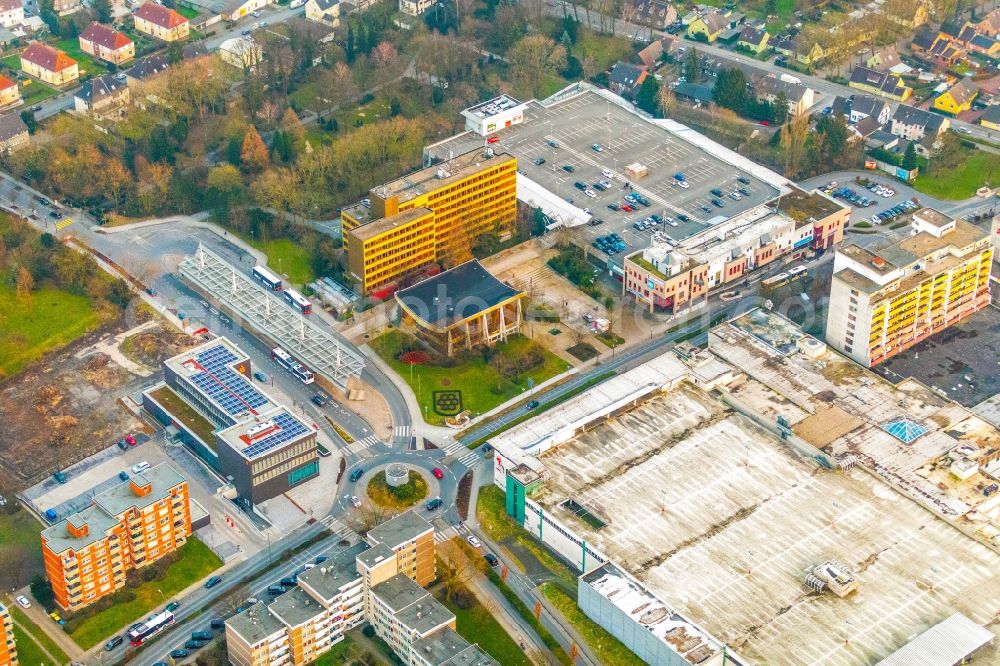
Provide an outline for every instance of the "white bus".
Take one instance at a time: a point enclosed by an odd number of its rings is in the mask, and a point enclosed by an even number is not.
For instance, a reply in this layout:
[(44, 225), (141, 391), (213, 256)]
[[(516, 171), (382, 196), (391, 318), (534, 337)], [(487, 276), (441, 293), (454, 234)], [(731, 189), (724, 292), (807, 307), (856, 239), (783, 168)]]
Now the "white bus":
[(264, 267), (258, 265), (253, 268), (251, 272), (251, 276), (260, 283), (272, 291), (280, 291), (282, 288), (282, 280)]
[(310, 301), (306, 299), (300, 294), (292, 288), (287, 288), (283, 294), (284, 300), (301, 313), (304, 314), (311, 314), (312, 305)]
[(282, 348), (276, 347), (271, 350), (271, 358), (289, 372), (305, 384), (310, 384), (314, 382), (314, 374)]

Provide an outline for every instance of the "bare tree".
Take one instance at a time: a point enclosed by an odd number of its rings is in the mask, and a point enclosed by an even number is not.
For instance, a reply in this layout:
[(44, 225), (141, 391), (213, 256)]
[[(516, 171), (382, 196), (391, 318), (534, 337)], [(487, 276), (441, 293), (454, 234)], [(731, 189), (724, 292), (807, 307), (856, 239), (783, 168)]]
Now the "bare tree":
[(244, 584), (232, 588), (223, 598), (220, 603), (221, 614), (226, 617), (236, 614), (238, 609), (244, 606), (246, 602), (251, 596), (251, 592), (248, 585)]
[(369, 501), (365, 501), (359, 509), (360, 522), (363, 529), (361, 531), (366, 532), (385, 522), (388, 518), (386, 509)]
[(444, 587), (445, 601), (450, 601), (452, 597), (473, 575), (474, 571), (467, 558), (456, 554), (453, 547), (439, 559), (438, 577)]

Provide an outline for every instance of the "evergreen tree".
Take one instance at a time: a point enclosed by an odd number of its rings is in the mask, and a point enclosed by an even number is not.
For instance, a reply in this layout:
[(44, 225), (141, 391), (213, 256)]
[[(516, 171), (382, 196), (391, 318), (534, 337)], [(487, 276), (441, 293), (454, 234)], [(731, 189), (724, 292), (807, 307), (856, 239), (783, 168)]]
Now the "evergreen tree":
[(908, 145), (904, 154), (901, 165), (903, 169), (911, 170), (917, 167), (917, 156), (915, 148), (915, 143), (911, 141)]
[(106, 24), (111, 24), (113, 17), (112, 3), (108, 0), (92, 0), (91, 6), (94, 12), (97, 21)]
[(346, 61), (350, 64), (354, 62), (356, 55), (356, 50), (355, 37), (352, 23), (348, 23), (345, 45), (345, 55)]
[(657, 113), (659, 102), (660, 85), (654, 76), (648, 75), (643, 81), (636, 96), (636, 105), (642, 110), (654, 115)]
[(749, 94), (746, 78), (742, 70), (735, 68), (727, 68), (719, 71), (713, 90), (713, 101), (719, 106), (741, 113), (745, 112), (748, 108)]

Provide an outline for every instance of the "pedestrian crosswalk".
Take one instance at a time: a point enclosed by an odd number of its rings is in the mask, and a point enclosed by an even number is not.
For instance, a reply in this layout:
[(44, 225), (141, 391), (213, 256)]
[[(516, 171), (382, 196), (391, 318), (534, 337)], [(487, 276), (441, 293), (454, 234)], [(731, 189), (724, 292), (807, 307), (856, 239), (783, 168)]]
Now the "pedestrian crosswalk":
[(476, 463), (482, 459), (482, 455), (475, 451), (471, 451), (460, 459), (459, 457), (458, 463), (463, 465), (471, 469)]
[(331, 515), (327, 515), (320, 519), (320, 522), (330, 530), (335, 535), (339, 537), (343, 540), (352, 540), (356, 535), (355, 531), (349, 527), (341, 523), (338, 519)]
[(373, 446), (378, 443), (381, 443), (379, 439), (376, 435), (372, 434), (354, 442), (347, 447), (353, 453), (359, 453), (365, 449)]
[(464, 524), (460, 524), (457, 526), (450, 525), (442, 530), (436, 530), (434, 536), (435, 543), (440, 544), (445, 542), (457, 536), (464, 536), (472, 533)]
[(407, 425), (402, 426), (394, 426), (394, 436), (400, 438), (405, 438), (410, 436), (411, 426)]
[(458, 457), (458, 463), (463, 465), (471, 469), (481, 457), (481, 454), (466, 448), (461, 442), (455, 441), (444, 447), (445, 457)]
[(56, 231), (61, 230), (73, 224), (74, 220), (68, 217), (66, 217), (56, 222), (55, 227)]
[(454, 456), (466, 449), (460, 442), (454, 441), (449, 444), (443, 448), (446, 457)]

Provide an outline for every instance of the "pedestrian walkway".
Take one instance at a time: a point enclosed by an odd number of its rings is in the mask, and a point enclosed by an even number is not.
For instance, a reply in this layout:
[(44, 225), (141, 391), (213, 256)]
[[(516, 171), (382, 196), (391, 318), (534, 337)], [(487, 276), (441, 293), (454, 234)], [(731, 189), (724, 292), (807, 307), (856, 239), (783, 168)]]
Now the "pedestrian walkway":
[(383, 443), (376, 435), (372, 434), (354, 442), (348, 446), (348, 450), (356, 454), (368, 448), (380, 443)]
[(58, 221), (55, 225), (55, 230), (59, 231), (73, 224), (74, 220), (70, 217), (66, 217)]
[(457, 526), (451, 525), (441, 530), (436, 530), (434, 534), (434, 539), (436, 544), (441, 544), (457, 536), (462, 537), (472, 534), (471, 530), (462, 523)]
[(336, 536), (343, 540), (351, 540), (352, 536), (356, 535), (355, 531), (342, 523), (335, 517), (331, 515), (327, 515), (320, 519), (320, 523), (326, 527)]

